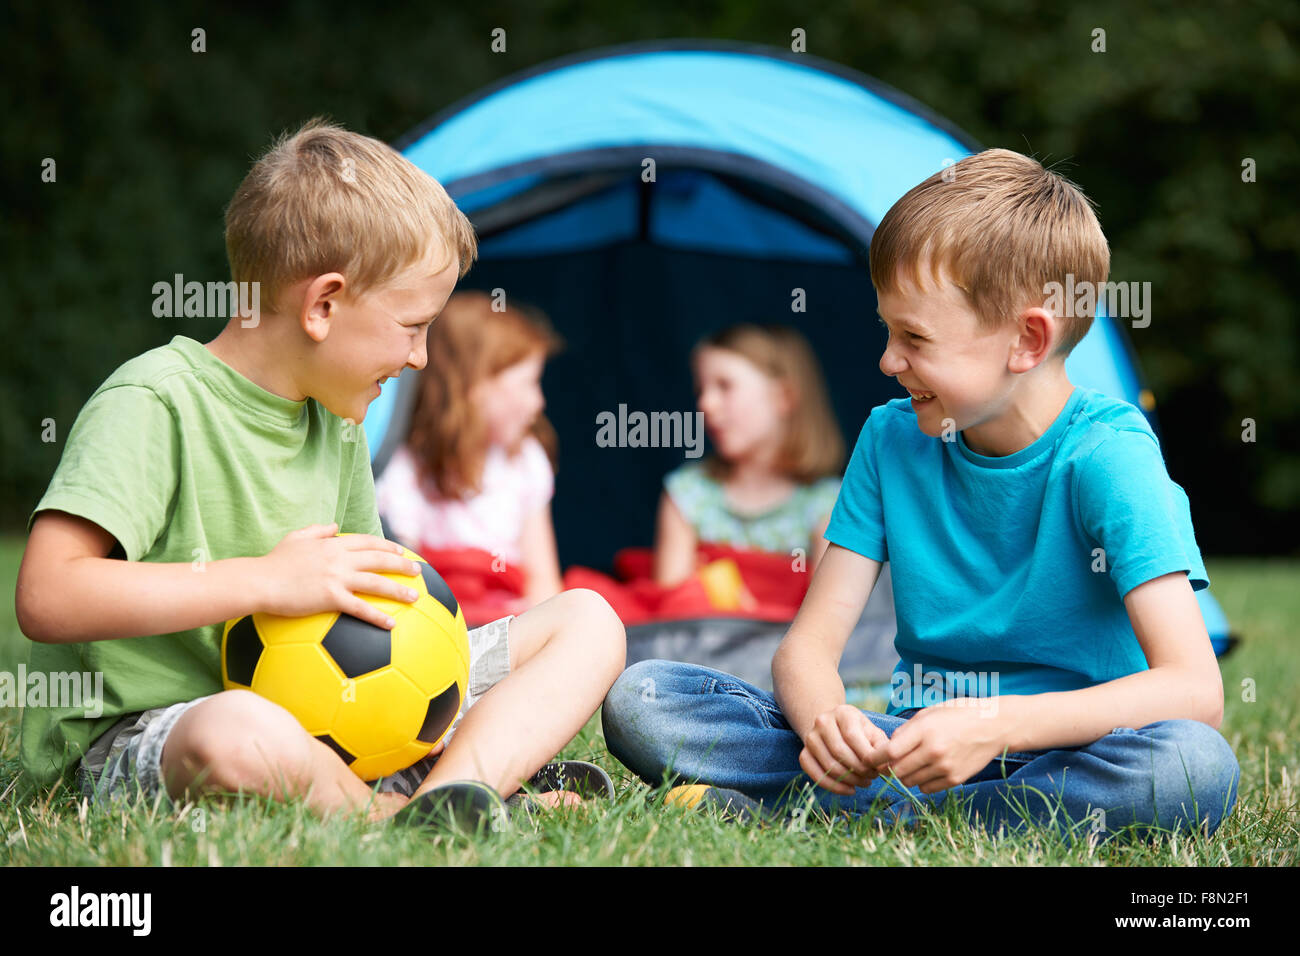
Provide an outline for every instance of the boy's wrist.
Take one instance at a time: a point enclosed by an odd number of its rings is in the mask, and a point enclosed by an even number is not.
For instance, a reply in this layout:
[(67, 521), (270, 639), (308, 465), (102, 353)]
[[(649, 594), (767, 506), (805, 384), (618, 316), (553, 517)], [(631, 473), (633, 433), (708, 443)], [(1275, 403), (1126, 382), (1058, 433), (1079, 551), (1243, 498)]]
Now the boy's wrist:
[(269, 604), (266, 576), (262, 572), (262, 558), (254, 555), (249, 557), (228, 559), (222, 563), (226, 564), (231, 573), (230, 578), (240, 596), (245, 600), (247, 607), (245, 614), (249, 614), (265, 612)]
[[(846, 702), (842, 683), (838, 685), (838, 694), (829, 682), (809, 680), (807, 672), (799, 674), (792, 667), (779, 665), (774, 657), (773, 676), (773, 694), (787, 722), (802, 742), (812, 730), (814, 722), (820, 714)], [(833, 680), (838, 682), (838, 671), (835, 671)]]
[(1032, 698), (1021, 695), (1000, 695), (997, 699), (996, 719), (998, 724), (998, 740), (1007, 752), (1020, 752), (1031, 748), (1025, 734), (1025, 729), (1029, 721), (1027, 711), (1031, 709), (1029, 703)]

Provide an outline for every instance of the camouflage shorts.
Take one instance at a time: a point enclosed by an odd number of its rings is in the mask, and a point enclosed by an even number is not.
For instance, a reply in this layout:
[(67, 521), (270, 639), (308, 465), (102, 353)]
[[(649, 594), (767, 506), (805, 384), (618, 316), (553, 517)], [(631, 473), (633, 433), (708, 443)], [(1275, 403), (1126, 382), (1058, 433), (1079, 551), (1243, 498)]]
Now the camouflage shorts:
[[(180, 718), (189, 708), (213, 695), (123, 716), (94, 741), (78, 765), (77, 778), (83, 794), (96, 805), (119, 799), (143, 799), (151, 803), (159, 796), (171, 800), (161, 782), (161, 758), (167, 736)], [(513, 614), (468, 631), (471, 662), (467, 695), (445, 740), (450, 741), (464, 712), (493, 686), (508, 674), (510, 665), (508, 633)], [(427, 776), (438, 758), (430, 756), (397, 773), (368, 782), (382, 792), (395, 792), (409, 797)]]

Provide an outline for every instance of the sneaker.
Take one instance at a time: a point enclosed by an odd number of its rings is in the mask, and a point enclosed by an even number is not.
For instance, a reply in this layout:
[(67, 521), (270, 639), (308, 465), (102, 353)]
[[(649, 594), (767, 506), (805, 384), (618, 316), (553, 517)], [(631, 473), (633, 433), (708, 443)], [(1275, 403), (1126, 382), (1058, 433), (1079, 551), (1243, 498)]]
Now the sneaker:
[(678, 806), (692, 809), (702, 806), (720, 809), (728, 817), (743, 823), (764, 819), (762, 804), (737, 790), (697, 784), (680, 786), (671, 789), (664, 798), (664, 806)]
[(532, 798), (533, 794), (563, 791), (574, 792), (585, 798), (600, 798), (613, 800), (615, 795), (613, 782), (607, 773), (597, 765), (582, 761), (561, 761), (547, 764), (529, 779), (519, 790), (504, 802), (513, 814), (531, 818), (533, 811), (541, 806)]
[(390, 818), (393, 825), (406, 826), (419, 826), (465, 834), (488, 833), (500, 829), (508, 818), (506, 804), (494, 789), (478, 781), (459, 781), (436, 787), (417, 796)]

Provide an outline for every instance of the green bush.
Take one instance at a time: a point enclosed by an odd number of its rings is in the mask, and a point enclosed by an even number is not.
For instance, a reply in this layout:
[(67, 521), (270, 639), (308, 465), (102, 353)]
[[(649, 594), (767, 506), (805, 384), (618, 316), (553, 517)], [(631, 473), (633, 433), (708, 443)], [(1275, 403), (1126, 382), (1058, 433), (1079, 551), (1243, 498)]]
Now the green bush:
[[(221, 14), (131, 1), (74, 13), (22, 0), (9, 5), (4, 42), (9, 81), (3, 86), (6, 211), (0, 233), (5, 281), (0, 430), (0, 525), (20, 528), (57, 464), (63, 437), (92, 389), (123, 361), (180, 333), (205, 341), (219, 332), (219, 321), (153, 318), (151, 285), (176, 273), (213, 280), (225, 277), (222, 210), (250, 163), (276, 133), (318, 113), (390, 141), (456, 99), (510, 73), (566, 53), (632, 40), (691, 36), (789, 46), (791, 29), (804, 28), (810, 53), (872, 74), (936, 109), (983, 142), (1029, 152), (1077, 181), (1096, 202), (1113, 250), (1113, 280), (1152, 282), (1152, 322), (1131, 337), (1158, 403), (1172, 475), (1189, 490), (1202, 546), (1210, 551), (1293, 550), (1300, 493), (1300, 397), (1295, 386), (1297, 320), (1289, 289), (1300, 239), (1293, 185), (1300, 177), (1294, 139), (1300, 98), (1294, 40), (1300, 8), (1282, 3), (1141, 6), (1105, 0), (1085, 10), (1044, 1), (996, 0), (977, 9), (930, 0), (907, 4), (838, 0), (808, 11), (804, 4), (733, 0), (688, 11), (633, 5), (612, 11), (561, 0), (539, 0), (512, 10), (489, 4), (433, 10), (425, 4), (394, 12), (353, 4), (242, 8)], [(507, 53), (490, 52), (490, 30), (507, 29)], [(1257, 443), (1241, 442), (1243, 418), (1257, 421)], [(57, 182), (40, 181), (44, 158), (56, 160)], [(206, 53), (190, 50), (194, 28), (206, 30)], [(1257, 162), (1257, 182), (1242, 182), (1244, 158)], [(58, 442), (41, 442), (46, 419), (54, 419)], [(1106, 30), (1106, 52), (1092, 51), (1096, 28)]]

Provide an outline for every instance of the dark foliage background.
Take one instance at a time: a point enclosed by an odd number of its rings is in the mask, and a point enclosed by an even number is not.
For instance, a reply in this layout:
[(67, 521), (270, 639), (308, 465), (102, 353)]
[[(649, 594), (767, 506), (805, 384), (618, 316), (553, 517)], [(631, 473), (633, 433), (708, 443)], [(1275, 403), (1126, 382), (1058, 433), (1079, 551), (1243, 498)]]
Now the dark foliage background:
[[(154, 319), (151, 286), (175, 273), (216, 278), (225, 274), (221, 212), (251, 162), (276, 133), (319, 113), (390, 141), (455, 100), (500, 77), (557, 56), (602, 45), (655, 38), (722, 38), (788, 47), (792, 28), (807, 30), (808, 52), (867, 72), (919, 99), (985, 143), (1026, 151), (1077, 181), (1095, 201), (1112, 247), (1112, 280), (1152, 282), (1152, 322), (1132, 338), (1157, 403), (1171, 475), (1189, 492), (1200, 543), (1207, 553), (1296, 553), (1300, 491), (1300, 395), (1295, 382), (1298, 334), (1293, 284), (1297, 276), (1300, 87), (1296, 45), (1300, 5), (1280, 1), (1206, 4), (1001, 0), (956, 6), (947, 0), (796, 2), (750, 0), (613, 6), (558, 0), (476, 4), (197, 5), (124, 2), (84, 8), (11, 0), (2, 16), (4, 214), (0, 237), (3, 325), (0, 391), (0, 523), (20, 529), (56, 467), (62, 444), (41, 442), (42, 420), (54, 418), (62, 438), (93, 388), (126, 359), (182, 333), (206, 342), (220, 330), (220, 320)], [(490, 52), (490, 31), (507, 29), (508, 52)], [(45, 157), (57, 161), (57, 183), (40, 182)], [(190, 52), (193, 28), (206, 30), (206, 53)], [(1091, 52), (1093, 29), (1106, 29), (1106, 53)], [(1242, 182), (1242, 160), (1257, 163), (1257, 182)], [(1241, 441), (1244, 418), (1256, 421), (1256, 443)]]

